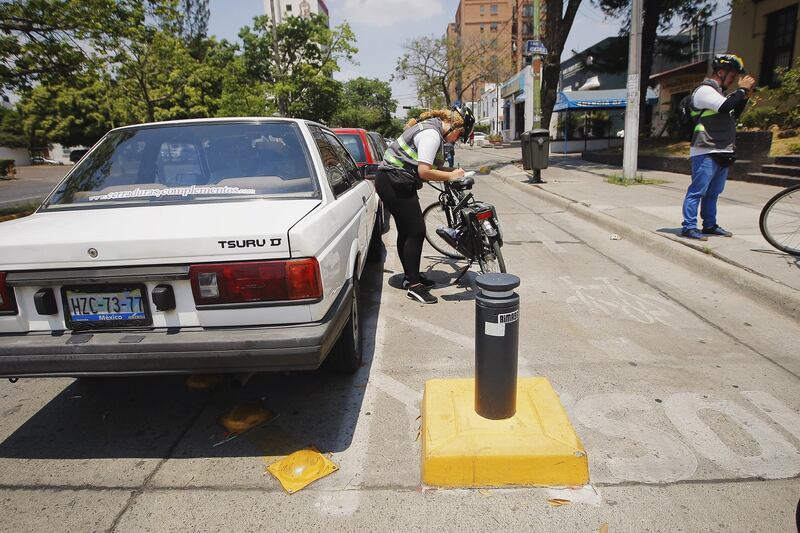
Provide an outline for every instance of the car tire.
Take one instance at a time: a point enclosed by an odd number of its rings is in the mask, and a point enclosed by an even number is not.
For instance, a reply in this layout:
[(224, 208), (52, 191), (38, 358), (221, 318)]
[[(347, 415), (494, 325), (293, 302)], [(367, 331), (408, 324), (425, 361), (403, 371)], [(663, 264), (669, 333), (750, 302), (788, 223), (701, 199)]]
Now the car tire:
[(362, 347), (361, 322), (360, 295), (358, 280), (354, 277), (353, 295), (351, 301), (350, 316), (328, 357), (329, 367), (336, 373), (352, 375), (362, 366), (363, 358)]

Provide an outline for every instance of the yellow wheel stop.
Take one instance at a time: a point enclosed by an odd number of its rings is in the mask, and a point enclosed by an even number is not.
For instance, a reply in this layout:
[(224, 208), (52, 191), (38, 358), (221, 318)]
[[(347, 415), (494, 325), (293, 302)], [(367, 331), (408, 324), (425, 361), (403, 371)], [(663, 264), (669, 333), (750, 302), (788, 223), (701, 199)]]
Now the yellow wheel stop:
[(422, 406), (422, 480), (425, 485), (444, 487), (559, 486), (581, 486), (589, 482), (588, 459), (583, 445), (573, 429), (556, 393), (547, 379), (541, 377), (519, 378), (517, 389), (517, 410), (515, 416), (502, 420), (489, 420), (478, 415), (474, 409), (475, 379), (437, 379), (426, 382)]

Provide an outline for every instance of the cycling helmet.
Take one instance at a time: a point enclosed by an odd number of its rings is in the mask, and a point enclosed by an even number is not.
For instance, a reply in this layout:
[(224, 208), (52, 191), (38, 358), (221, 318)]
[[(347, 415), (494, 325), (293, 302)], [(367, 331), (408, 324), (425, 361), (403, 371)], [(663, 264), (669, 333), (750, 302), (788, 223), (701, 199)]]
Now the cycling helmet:
[(732, 54), (718, 55), (714, 58), (712, 66), (714, 71), (722, 69), (723, 70), (734, 71), (740, 74), (745, 74), (744, 63), (741, 57)]
[(459, 107), (453, 105), (452, 110), (458, 113), (461, 117), (463, 121), (463, 130), (461, 138), (462, 142), (468, 142), (470, 136), (473, 130), (475, 123), (475, 117), (473, 111), (467, 106)]

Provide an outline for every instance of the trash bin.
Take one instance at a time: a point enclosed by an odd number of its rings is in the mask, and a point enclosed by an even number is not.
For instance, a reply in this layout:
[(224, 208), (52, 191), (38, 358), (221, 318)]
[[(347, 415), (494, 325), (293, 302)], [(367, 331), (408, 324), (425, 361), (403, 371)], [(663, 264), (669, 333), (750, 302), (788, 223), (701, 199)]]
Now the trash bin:
[(521, 134), (521, 144), (523, 164), (523, 170), (532, 170), (531, 161), (531, 145), (530, 147), (531, 139), (531, 132), (528, 131)]
[[(550, 132), (546, 129), (536, 129), (523, 133), (523, 138), (527, 135), (529, 140), (527, 144), (527, 156), (523, 152), (523, 165), (526, 170), (536, 170), (548, 168), (549, 154)], [(525, 152), (525, 142), (523, 139), (523, 151)]]

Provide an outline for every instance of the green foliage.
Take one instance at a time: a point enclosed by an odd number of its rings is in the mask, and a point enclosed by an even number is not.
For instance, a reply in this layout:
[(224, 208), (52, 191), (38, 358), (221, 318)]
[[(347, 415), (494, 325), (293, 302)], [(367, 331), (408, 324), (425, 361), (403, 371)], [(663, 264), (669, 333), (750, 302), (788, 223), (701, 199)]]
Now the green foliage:
[(491, 131), (491, 126), (488, 124), (476, 124), (474, 128), (474, 131), (484, 133), (488, 135)]
[(10, 176), (15, 174), (15, 168), (13, 159), (0, 159), (0, 176)]
[(173, 19), (176, 15), (173, 0), (6, 0), (0, 3), (0, 91), (28, 89), (36, 84), (60, 81), (84, 70), (87, 63), (108, 59), (114, 55), (120, 42), (135, 29), (156, 18)]
[(113, 116), (117, 114), (111, 107), (112, 98), (109, 77), (98, 71), (74, 76), (69, 83), (65, 82), (39, 85), (27, 94), (19, 104), (22, 120), (21, 127), (34, 146), (40, 146), (55, 142), (68, 146), (91, 146), (113, 127)]
[(740, 120), (743, 125), (747, 127), (766, 129), (773, 125), (777, 125), (782, 128), (800, 128), (800, 59), (792, 69), (782, 69), (778, 76), (779, 86), (775, 88), (760, 88), (751, 99)]
[(393, 131), (392, 114), (397, 105), (396, 101), (392, 98), (392, 92), (389, 83), (375, 79), (360, 77), (344, 82), (341, 103), (332, 120), (333, 126), (362, 128), (371, 131), (377, 131), (383, 134)]
[[(332, 78), (333, 73), (339, 71), (338, 60), (351, 61), (356, 51), (354, 34), (346, 23), (332, 29), (328, 28), (327, 18), (318, 14), (307, 18), (289, 17), (274, 28), (266, 15), (253, 18), (253, 28), (246, 26), (238, 33), (243, 43), (243, 57), (248, 74), (256, 82), (266, 84), (270, 87), (274, 104), (282, 115), (329, 122), (338, 108), (342, 91), (341, 84)], [(273, 40), (273, 30), (278, 39)]]
[(28, 141), (24, 133), (22, 122), (22, 118), (17, 109), (8, 109), (0, 106), (0, 146), (15, 148), (28, 147)]
[[(350, 61), (356, 52), (354, 35), (347, 24), (329, 30), (326, 18), (317, 16), (306, 19), (291, 17), (276, 27), (278, 55), (274, 53), (271, 22), (265, 17), (254, 17), (253, 28), (242, 28), (243, 49), (229, 42), (206, 37), (208, 0), (89, 0), (88, 4), (103, 11), (106, 2), (113, 2), (128, 24), (117, 25), (112, 16), (109, 32), (95, 41), (87, 40), (84, 53), (67, 75), (30, 78), (37, 82), (22, 91), (15, 129), (0, 126), (0, 140), (15, 134), (18, 143), (40, 145), (56, 142), (69, 146), (92, 145), (110, 128), (140, 122), (221, 116), (270, 116), (276, 114), (329, 122), (337, 111), (347, 112), (374, 130), (389, 131), (396, 127), (390, 116), (395, 104), (388, 84), (375, 80), (358, 79), (344, 86), (333, 78), (341, 60)], [(32, 0), (32, 4), (42, 7), (45, 0)], [(342, 108), (340, 104), (345, 97), (350, 105)], [(0, 60), (4, 40), (0, 32)], [(23, 3), (10, 2), (19, 8)], [(0, 14), (7, 9), (3, 3)]]

